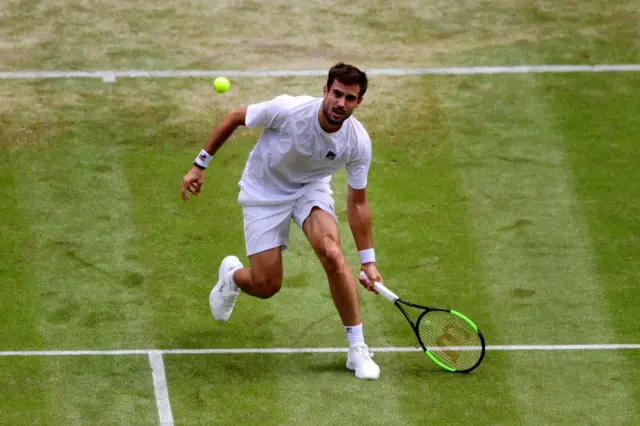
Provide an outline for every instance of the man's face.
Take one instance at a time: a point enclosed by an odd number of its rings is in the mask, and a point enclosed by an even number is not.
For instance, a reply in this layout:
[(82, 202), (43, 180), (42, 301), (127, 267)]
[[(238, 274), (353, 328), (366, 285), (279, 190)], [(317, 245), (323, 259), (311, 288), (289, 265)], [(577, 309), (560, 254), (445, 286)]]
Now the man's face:
[(323, 110), (326, 120), (332, 125), (338, 125), (351, 116), (353, 112), (360, 104), (362, 100), (359, 96), (360, 87), (358, 84), (346, 85), (335, 79), (329, 89), (325, 84), (324, 91)]

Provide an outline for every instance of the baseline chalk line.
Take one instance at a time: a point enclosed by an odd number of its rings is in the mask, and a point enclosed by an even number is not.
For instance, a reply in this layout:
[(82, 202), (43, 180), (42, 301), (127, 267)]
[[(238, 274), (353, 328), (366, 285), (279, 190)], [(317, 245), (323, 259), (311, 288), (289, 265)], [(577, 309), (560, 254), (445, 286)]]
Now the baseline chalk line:
[[(80, 78), (98, 78), (108, 83), (113, 83), (118, 78), (167, 78), (224, 76), (233, 78), (292, 77), (326, 76), (327, 69), (304, 69), (302, 70), (150, 70), (119, 70), (73, 71), (18, 71), (0, 72), (0, 79), (31, 79)], [(371, 76), (400, 76), (423, 75), (469, 75), (492, 74), (533, 73), (602, 72), (640, 72), (640, 64), (604, 64), (600, 65), (538, 65), (502, 66), (441, 67), (427, 68), (379, 68), (363, 69)]]
[[(328, 348), (222, 348), (200, 349), (144, 349), (122, 350), (58, 350), (36, 351), (0, 351), (0, 357), (23, 356), (117, 356), (133, 355), (142, 355), (153, 356), (175, 354), (179, 355), (218, 354), (286, 354), (309, 353), (336, 353), (347, 352), (348, 348)], [(486, 345), (486, 351), (536, 351), (540, 350), (549, 351), (592, 350), (640, 350), (640, 344), (567, 344), (565, 345)], [(373, 347), (369, 350), (376, 352), (415, 352), (423, 350), (417, 347)]]

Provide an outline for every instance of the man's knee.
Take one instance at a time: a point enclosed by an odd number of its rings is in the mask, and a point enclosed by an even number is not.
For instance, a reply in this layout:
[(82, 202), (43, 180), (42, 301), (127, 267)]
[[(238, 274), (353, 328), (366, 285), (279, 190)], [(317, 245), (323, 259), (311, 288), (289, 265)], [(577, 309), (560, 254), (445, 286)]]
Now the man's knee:
[(278, 293), (282, 286), (283, 274), (281, 248), (277, 247), (250, 256), (251, 266), (251, 286), (252, 290), (251, 294), (257, 297), (266, 299), (271, 297)]
[(279, 292), (282, 286), (282, 274), (262, 274), (256, 271), (252, 271), (252, 281), (253, 287), (256, 293), (255, 295), (260, 298), (267, 299), (272, 297)]
[(322, 245), (318, 251), (318, 254), (325, 269), (330, 273), (340, 273), (344, 268), (346, 262), (341, 249), (337, 241), (330, 237), (325, 237)]

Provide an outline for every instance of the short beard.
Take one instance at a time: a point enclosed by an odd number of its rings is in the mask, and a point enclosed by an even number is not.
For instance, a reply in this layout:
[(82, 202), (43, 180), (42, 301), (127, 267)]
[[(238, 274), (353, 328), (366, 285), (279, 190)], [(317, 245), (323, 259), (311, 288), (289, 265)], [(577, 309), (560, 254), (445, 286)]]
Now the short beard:
[(332, 120), (330, 117), (330, 112), (326, 107), (324, 103), (323, 104), (323, 110), (325, 117), (325, 118), (330, 125), (335, 126), (341, 125), (348, 117), (349, 116), (345, 116), (339, 121)]

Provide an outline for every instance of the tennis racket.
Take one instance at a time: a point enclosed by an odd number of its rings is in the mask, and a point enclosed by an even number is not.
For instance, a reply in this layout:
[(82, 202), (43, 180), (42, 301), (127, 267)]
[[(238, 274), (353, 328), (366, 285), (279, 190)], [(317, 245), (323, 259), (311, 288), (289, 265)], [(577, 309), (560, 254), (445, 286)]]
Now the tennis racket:
[[(485, 343), (483, 335), (476, 325), (468, 318), (455, 310), (418, 305), (401, 299), (390, 290), (378, 282), (374, 282), (374, 289), (387, 300), (393, 303), (402, 313), (409, 323), (426, 355), (436, 364), (445, 370), (452, 372), (470, 372), (480, 365), (484, 357), (485, 351)], [(403, 306), (416, 308), (421, 311), (415, 324)], [(370, 282), (365, 273), (361, 271), (360, 276), (363, 281)]]

